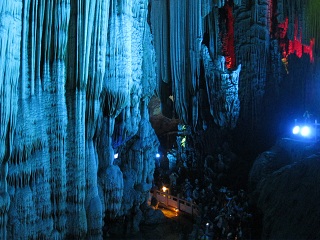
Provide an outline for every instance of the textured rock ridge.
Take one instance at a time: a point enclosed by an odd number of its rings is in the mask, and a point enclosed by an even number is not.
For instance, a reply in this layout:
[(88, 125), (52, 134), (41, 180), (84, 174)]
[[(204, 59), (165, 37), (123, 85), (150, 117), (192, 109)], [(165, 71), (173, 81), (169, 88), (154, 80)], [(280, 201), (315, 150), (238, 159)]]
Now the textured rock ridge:
[(262, 222), (263, 227), (262, 234), (262, 239), (315, 239), (319, 234), (319, 218), (320, 214), (318, 206), (319, 193), (316, 189), (320, 183), (319, 172), (319, 144), (283, 139), (276, 144), (272, 149), (261, 154), (256, 160), (250, 172), (250, 181), (252, 193), (252, 200), (256, 202), (258, 208), (261, 212), (263, 217)]

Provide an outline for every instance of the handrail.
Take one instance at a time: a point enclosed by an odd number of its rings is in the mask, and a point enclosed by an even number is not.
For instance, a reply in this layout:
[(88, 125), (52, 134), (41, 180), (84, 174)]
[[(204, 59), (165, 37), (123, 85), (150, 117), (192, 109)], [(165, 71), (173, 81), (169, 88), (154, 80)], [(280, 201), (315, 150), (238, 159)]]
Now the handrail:
[(198, 205), (194, 204), (193, 202), (187, 201), (187, 200), (170, 194), (166, 192), (164, 192), (157, 190), (151, 190), (150, 193), (156, 198), (158, 202), (164, 205), (168, 208), (170, 208), (175, 211), (181, 211), (189, 214), (193, 216), (199, 216), (200, 211)]

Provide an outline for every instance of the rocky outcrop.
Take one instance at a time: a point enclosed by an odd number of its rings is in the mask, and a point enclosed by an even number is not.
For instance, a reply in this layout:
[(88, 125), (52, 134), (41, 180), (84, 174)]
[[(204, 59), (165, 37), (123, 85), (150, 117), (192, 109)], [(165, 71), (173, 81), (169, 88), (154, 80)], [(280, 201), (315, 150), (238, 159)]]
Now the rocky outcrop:
[(263, 217), (262, 222), (262, 239), (315, 239), (320, 233), (318, 226), (319, 224), (320, 211), (318, 205), (320, 194), (317, 190), (320, 183), (319, 143), (298, 141), (290, 139), (283, 139), (276, 144), (272, 149), (261, 154), (256, 160), (250, 172), (250, 179), (252, 195), (251, 199), (257, 206)]

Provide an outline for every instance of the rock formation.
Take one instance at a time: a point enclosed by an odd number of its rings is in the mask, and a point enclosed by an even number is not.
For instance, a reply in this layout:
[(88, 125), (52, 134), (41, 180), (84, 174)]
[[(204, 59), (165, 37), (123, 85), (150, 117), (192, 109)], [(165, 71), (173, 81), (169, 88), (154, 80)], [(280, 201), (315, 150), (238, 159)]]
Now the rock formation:
[[(4, 1), (0, 3), (1, 59), (1, 200), (1, 239), (39, 239), (102, 238), (102, 228), (108, 223), (103, 221), (105, 216), (114, 217), (123, 215), (135, 204), (139, 205), (147, 199), (153, 176), (154, 157), (159, 144), (154, 132), (148, 120), (147, 106), (155, 88), (155, 57), (149, 25), (147, 23), (148, 5), (147, 1), (66, 1), (57, 2), (51, 1)], [(128, 199), (130, 191), (135, 191), (136, 202), (124, 204), (125, 194)], [(128, 184), (125, 178), (131, 170), (135, 176), (141, 176)], [(114, 162), (114, 152), (119, 154), (118, 164)], [(120, 151), (122, 145), (126, 146)]]
[(262, 239), (315, 239), (319, 234), (318, 221), (320, 213), (318, 207), (319, 191), (316, 190), (320, 183), (319, 172), (319, 143), (310, 142), (296, 141), (292, 139), (282, 139), (271, 149), (261, 154), (256, 160), (250, 172), (250, 182), (252, 193), (251, 199), (254, 201), (262, 215)]
[[(319, 49), (318, 29), (319, 23), (315, 9), (319, 9), (318, 4), (299, 0), (290, 1), (206, 0), (164, 1), (159, 0), (47, 0), (0, 0), (0, 226), (0, 239), (102, 239), (104, 227), (108, 226), (108, 220), (124, 216), (147, 200), (153, 180), (155, 155), (160, 143), (149, 121), (148, 105), (152, 96), (160, 99), (162, 112), (165, 117), (178, 119), (190, 129), (189, 146), (193, 147), (199, 157), (214, 155), (217, 147), (226, 141), (219, 137), (229, 135), (231, 130), (237, 130), (249, 126), (253, 136), (266, 111), (261, 104), (267, 99), (275, 102), (280, 99), (283, 73), (295, 71), (290, 59), (295, 52), (310, 56), (310, 60), (316, 60), (312, 50)], [(281, 35), (278, 30), (278, 22), (286, 31)], [(316, 86), (316, 81), (310, 81), (309, 88)], [(296, 15), (302, 18), (295, 22)], [(289, 85), (296, 86), (293, 80)]]

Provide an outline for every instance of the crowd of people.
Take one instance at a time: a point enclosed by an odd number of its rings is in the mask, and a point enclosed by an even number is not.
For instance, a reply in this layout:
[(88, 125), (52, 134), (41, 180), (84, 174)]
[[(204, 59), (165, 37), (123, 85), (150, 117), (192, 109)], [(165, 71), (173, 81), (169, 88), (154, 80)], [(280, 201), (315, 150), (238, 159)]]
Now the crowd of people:
[(248, 197), (244, 190), (240, 190), (236, 192), (231, 191), (225, 187), (221, 187), (223, 188), (206, 191), (208, 197), (200, 199), (198, 204), (201, 208), (199, 219), (200, 231), (197, 235), (212, 237), (212, 239), (251, 239), (251, 227), (252, 215), (249, 210)]
[(185, 171), (190, 171), (185, 174), (180, 174), (184, 171), (178, 171), (170, 170), (165, 171), (159, 167), (156, 171), (155, 178), (159, 190), (163, 186), (167, 186), (170, 190), (170, 194), (194, 203), (199, 207), (200, 211), (199, 215), (195, 219), (194, 229), (190, 235), (190, 239), (251, 239), (252, 215), (250, 212), (249, 199), (246, 191), (242, 189), (236, 190), (223, 186), (219, 186), (219, 182), (214, 179), (210, 179), (206, 176), (205, 171), (190, 172), (192, 169), (185, 169)]

